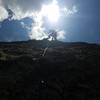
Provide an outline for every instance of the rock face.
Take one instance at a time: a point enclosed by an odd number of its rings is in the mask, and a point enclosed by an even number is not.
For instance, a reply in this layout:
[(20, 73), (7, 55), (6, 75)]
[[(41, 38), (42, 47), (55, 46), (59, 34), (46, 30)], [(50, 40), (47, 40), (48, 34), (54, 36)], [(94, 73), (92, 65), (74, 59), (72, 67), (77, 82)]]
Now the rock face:
[(50, 42), (46, 40), (38, 41), (33, 40), (33, 41), (22, 42), (10, 43), (0, 43), (0, 100), (52, 100), (100, 100), (100, 46), (95, 44), (79, 43), (65, 43), (57, 41)]

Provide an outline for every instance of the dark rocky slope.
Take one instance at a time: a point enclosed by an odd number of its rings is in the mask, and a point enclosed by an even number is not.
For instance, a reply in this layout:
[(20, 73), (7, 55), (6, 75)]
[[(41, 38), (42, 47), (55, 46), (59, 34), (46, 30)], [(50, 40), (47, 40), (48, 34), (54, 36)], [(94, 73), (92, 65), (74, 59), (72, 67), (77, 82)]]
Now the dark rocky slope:
[(0, 100), (52, 100), (100, 100), (100, 46), (95, 44), (79, 43), (65, 43), (57, 41), (50, 42), (45, 40), (40, 41), (36, 41), (35, 40), (31, 41), (24, 42), (6, 43), (0, 43)]

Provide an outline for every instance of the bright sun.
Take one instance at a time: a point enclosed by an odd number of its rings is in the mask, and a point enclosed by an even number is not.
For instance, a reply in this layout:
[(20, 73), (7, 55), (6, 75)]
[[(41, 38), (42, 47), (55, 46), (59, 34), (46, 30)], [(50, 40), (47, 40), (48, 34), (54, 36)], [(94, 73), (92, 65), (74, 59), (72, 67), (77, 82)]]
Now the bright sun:
[(60, 16), (60, 9), (56, 1), (55, 1), (51, 4), (47, 5), (43, 5), (42, 8), (42, 15), (48, 18), (49, 21), (53, 22), (57, 22)]

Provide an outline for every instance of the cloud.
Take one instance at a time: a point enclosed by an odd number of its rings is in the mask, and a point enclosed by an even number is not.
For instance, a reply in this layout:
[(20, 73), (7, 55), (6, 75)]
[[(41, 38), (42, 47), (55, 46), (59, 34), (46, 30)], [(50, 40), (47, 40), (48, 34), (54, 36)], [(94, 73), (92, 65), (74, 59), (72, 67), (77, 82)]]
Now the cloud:
[(70, 9), (66, 7), (65, 6), (62, 10), (66, 16), (70, 15), (74, 15), (73, 14), (78, 12), (78, 8), (74, 5), (73, 7), (72, 5), (72, 9)]
[[(30, 15), (30, 17), (35, 15), (36, 12), (40, 12), (42, 7), (42, 5), (47, 4), (54, 2), (54, 1), (59, 3), (60, 6), (60, 2), (57, 2), (60, 0), (0, 0), (0, 11), (1, 17), (0, 15), (1, 18), (0, 19), (2, 20), (6, 18), (7, 18), (7, 13), (6, 8), (12, 9), (11, 10), (14, 12), (15, 16), (14, 14), (13, 19), (19, 19), (20, 20), (22, 18), (29, 17)], [(76, 13), (77, 11), (77, 7), (75, 6), (72, 7), (72, 9), (68, 9), (65, 5), (65, 7), (61, 8), (65, 13), (66, 15)]]
[(1, 0), (3, 5), (6, 7), (9, 7), (14, 9), (19, 8), (23, 11), (25, 12), (30, 10), (34, 11), (32, 10), (37, 10), (41, 8), (41, 4), (47, 1), (48, 0)]
[(2, 2), (2, 6), (5, 8), (9, 8), (10, 9), (14, 12), (16, 16), (13, 17), (18, 19), (22, 18), (29, 16), (33, 16), (31, 15), (34, 14), (35, 11), (39, 11), (40, 10), (43, 3), (47, 2), (47, 0), (0, 0)]
[(7, 18), (8, 16), (8, 14), (6, 10), (3, 6), (1, 0), (0, 3), (0, 21), (1, 21)]
[[(44, 15), (43, 17), (42, 13), (43, 15), (42, 6), (47, 4), (47, 2), (49, 6), (49, 1), (51, 5), (54, 1), (55, 1), (57, 5), (57, 7), (59, 6), (61, 13), (66, 14), (63, 16), (67, 15), (71, 15), (77, 12), (77, 8), (76, 6), (72, 6), (72, 9), (68, 9), (66, 6), (61, 8), (59, 4), (58, 0), (0, 0), (0, 21), (4, 21), (3, 20), (8, 18), (9, 16), (9, 12), (8, 14), (7, 8), (8, 8), (14, 13), (11, 19), (14, 20), (19, 21), (27, 17), (30, 17), (33, 21), (31, 23), (31, 27), (27, 25), (22, 21), (19, 23), (21, 24), (23, 28), (27, 29), (29, 33), (28, 34), (31, 39), (44, 39), (42, 38), (47, 37), (47, 35), (45, 31), (47, 26), (44, 25), (45, 21), (44, 20)], [(61, 30), (59, 33), (58, 37), (60, 40), (60, 38), (62, 39), (64, 35), (64, 31)], [(52, 26), (53, 24), (53, 22), (51, 26), (50, 27), (50, 23), (47, 22), (50, 28), (51, 27), (55, 28), (56, 27)], [(57, 28), (59, 28), (58, 26)]]
[(57, 35), (57, 39), (60, 40), (62, 40), (62, 42), (65, 38), (65, 33), (67, 33), (63, 30), (59, 31), (58, 31)]
[(37, 13), (34, 18), (34, 23), (32, 25), (32, 29), (30, 33), (30, 37), (31, 39), (35, 39), (40, 40), (46, 37), (46, 35), (44, 31), (45, 31), (45, 26), (43, 26), (43, 17), (41, 16), (41, 12), (39, 13)]
[[(47, 35), (45, 31), (45, 30), (50, 29), (54, 29), (52, 30), (56, 29), (54, 30), (59, 30), (59, 25), (56, 24), (60, 24), (58, 19), (58, 23), (55, 24), (55, 21), (53, 24), (51, 21), (51, 23), (48, 21), (43, 19), (46, 19), (44, 17), (44, 13), (46, 13), (46, 10), (43, 10), (43, 8), (39, 11), (41, 12), (36, 13), (36, 15), (34, 19), (35, 19), (35, 24), (34, 22), (30, 37), (33, 38), (38, 39), (42, 39), (46, 37), (47, 37)], [(51, 4), (50, 5), (52, 5), (52, 3), (54, 7), (54, 2), (55, 1), (56, 1), (55, 5), (59, 8), (61, 9), (58, 11), (60, 11), (59, 14), (61, 14), (60, 17), (65, 16), (72, 15), (78, 12), (78, 10), (76, 6), (72, 6), (72, 7), (73, 8), (69, 9), (66, 7), (64, 7), (60, 8), (59, 4), (57, 1), (57, 0), (53, 0)], [(66, 38), (64, 38), (65, 36), (65, 31), (62, 29), (61, 28), (59, 32), (58, 33), (58, 37), (57, 35), (58, 40), (62, 40)], [(48, 17), (47, 17), (49, 15), (52, 16), (53, 16), (54, 13), (48, 13), (50, 14), (47, 13), (47, 16), (46, 16), (47, 18), (48, 20)], [(52, 10), (49, 11), (54, 12)], [(60, 20), (62, 19), (61, 17)], [(49, 8), (49, 4), (48, 6)], [(50, 6), (51, 7), (53, 6)]]

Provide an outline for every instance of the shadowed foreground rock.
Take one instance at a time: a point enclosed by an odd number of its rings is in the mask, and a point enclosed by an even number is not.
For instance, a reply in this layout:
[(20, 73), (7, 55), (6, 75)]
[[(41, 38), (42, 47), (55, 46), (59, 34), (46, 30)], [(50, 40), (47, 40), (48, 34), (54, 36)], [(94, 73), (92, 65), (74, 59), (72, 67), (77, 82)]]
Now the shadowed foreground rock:
[[(33, 40), (33, 41), (24, 42), (8, 43), (1, 43), (0, 46), (0, 100), (52, 100), (100, 100), (100, 46), (95, 44), (79, 43), (64, 43), (56, 41), (54, 42), (50, 42), (45, 40), (41, 41), (37, 41)], [(46, 49), (44, 56), (43, 54), (45, 49)]]

